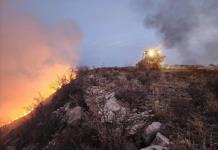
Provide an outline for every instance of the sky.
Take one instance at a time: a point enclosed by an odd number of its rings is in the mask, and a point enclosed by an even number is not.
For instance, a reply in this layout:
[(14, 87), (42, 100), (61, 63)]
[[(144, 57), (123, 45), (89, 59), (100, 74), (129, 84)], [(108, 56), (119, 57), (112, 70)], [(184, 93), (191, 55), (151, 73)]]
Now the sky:
[(79, 66), (101, 67), (102, 66), (126, 66), (135, 65), (141, 58), (144, 50), (153, 47), (158, 47), (163, 48), (162, 52), (167, 58), (165, 63), (172, 64), (176, 64), (197, 63), (201, 64), (218, 63), (217, 41), (218, 37), (217, 27), (218, 25), (217, 13), (216, 9), (218, 4), (215, 0), (186, 0), (180, 1), (168, 0), (164, 1), (158, 0), (94, 0), (90, 1), (86, 0), (0, 0), (0, 124), (12, 120), (26, 112), (24, 107), (33, 104), (33, 98), (39, 95), (48, 96), (53, 92), (51, 85), (55, 84), (57, 77), (62, 75), (70, 68), (75, 68)]
[(119, 66), (134, 65), (142, 54), (143, 49), (147, 47), (159, 45), (157, 38), (152, 30), (146, 29), (143, 24), (143, 17), (134, 10), (133, 4), (131, 0), (92, 0), (90, 3), (85, 0), (65, 0), (61, 2), (57, 0), (50, 0), (42, 1), (38, 1), (30, 1), (26, 2), (23, 6), (23, 10), (28, 13), (30, 13), (34, 16), (38, 18), (43, 22), (50, 25), (61, 21), (72, 20), (78, 24), (83, 35), (83, 38), (81, 47), (78, 51), (80, 58), (79, 65), (98, 66)]

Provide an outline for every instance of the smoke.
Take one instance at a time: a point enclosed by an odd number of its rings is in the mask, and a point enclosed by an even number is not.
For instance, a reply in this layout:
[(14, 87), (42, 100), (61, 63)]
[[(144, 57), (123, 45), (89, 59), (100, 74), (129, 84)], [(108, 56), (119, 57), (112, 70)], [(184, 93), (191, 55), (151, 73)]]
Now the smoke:
[(203, 64), (218, 63), (218, 16), (217, 18), (218, 10), (218, 0), (163, 0), (139, 0), (137, 4), (146, 15), (145, 20), (145, 26), (153, 28), (158, 32), (162, 40), (162, 43), (165, 49), (175, 49), (179, 54), (184, 64)]
[(6, 121), (6, 119), (13, 119), (25, 111), (23, 107), (32, 103), (32, 99), (37, 96), (38, 92), (40, 92), (46, 96), (51, 93), (50, 87), (52, 82), (56, 80), (57, 76), (65, 72), (70, 67), (74, 67), (79, 60), (76, 50), (80, 45), (82, 37), (82, 35), (77, 25), (73, 22), (62, 22), (56, 25), (48, 27), (32, 16), (24, 14), (13, 5), (17, 5), (11, 1), (1, 1), (0, 10), (0, 121)]

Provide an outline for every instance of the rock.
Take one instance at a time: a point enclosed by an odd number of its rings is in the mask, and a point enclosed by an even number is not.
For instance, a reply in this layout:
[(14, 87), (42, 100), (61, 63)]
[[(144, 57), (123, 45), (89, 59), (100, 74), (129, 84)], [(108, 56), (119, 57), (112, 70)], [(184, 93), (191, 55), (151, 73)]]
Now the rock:
[(128, 123), (128, 127), (126, 128), (129, 135), (134, 135), (138, 130), (143, 128), (145, 125), (148, 119), (148, 118), (153, 117), (153, 114), (149, 114), (152, 112), (150, 111), (143, 111), (145, 112), (137, 113), (136, 112), (130, 113), (128, 114), (125, 121)]
[(141, 150), (168, 150), (168, 148), (166, 147), (161, 146), (157, 145), (152, 145), (154, 146), (150, 146), (140, 149)]
[(117, 102), (116, 98), (115, 97), (111, 97), (106, 103), (104, 109), (105, 107), (105, 110), (111, 111), (115, 112), (120, 110), (121, 108), (121, 107)]
[(133, 135), (136, 134), (137, 131), (142, 128), (145, 124), (144, 122), (140, 122), (142, 123), (135, 124), (132, 126), (127, 128), (127, 131), (129, 135)]
[(169, 139), (160, 133), (158, 132), (156, 135), (155, 139), (153, 140), (151, 145), (157, 145), (164, 146), (165, 147), (169, 145)]
[(70, 109), (70, 103), (65, 104), (63, 107), (61, 107), (56, 110), (52, 112), (52, 117), (56, 118), (60, 118), (60, 119), (64, 118), (65, 113)]
[(110, 100), (110, 99), (114, 99), (115, 97), (114, 98), (115, 94), (113, 91), (112, 93), (108, 94), (105, 95), (105, 99)]
[(69, 110), (70, 108), (71, 103), (68, 103), (64, 105), (63, 108), (61, 106), (61, 110), (62, 108), (65, 112)]
[(131, 112), (136, 113), (137, 111), (137, 109), (135, 108), (131, 110), (133, 111)]
[(151, 124), (147, 127), (145, 131), (147, 136), (148, 135), (155, 133), (155, 134), (159, 131), (161, 127), (161, 123), (159, 122), (152, 122), (152, 124)]
[(36, 148), (36, 146), (32, 145), (30, 145), (25, 147), (21, 150), (35, 150)]
[(138, 149), (133, 142), (127, 141), (125, 143), (125, 150), (138, 150)]
[(147, 144), (145, 145), (150, 145), (152, 141), (155, 137), (157, 132), (161, 129), (161, 123), (159, 122), (151, 122), (153, 123), (149, 125), (145, 130), (142, 136), (144, 140), (144, 142)]
[(141, 120), (147, 120), (147, 118), (155, 116), (154, 115), (149, 113), (149, 111), (145, 111), (140, 113), (135, 113), (129, 114), (128, 119), (129, 123), (130, 122), (138, 120), (140, 121)]
[(72, 109), (68, 109), (66, 112), (65, 118), (66, 116), (65, 120), (69, 126), (70, 125), (71, 125), (79, 120), (81, 120), (82, 114), (82, 108), (79, 106), (77, 106)]
[(10, 146), (6, 147), (6, 150), (16, 150), (16, 147), (14, 146)]
[(121, 106), (120, 105), (117, 101), (114, 95), (114, 93), (112, 93), (107, 95), (106, 94), (105, 98), (108, 99), (105, 104), (103, 109), (104, 110), (99, 112), (102, 116), (101, 118), (102, 122), (112, 122), (116, 120), (116, 121), (120, 121), (125, 118), (126, 112), (126, 108)]

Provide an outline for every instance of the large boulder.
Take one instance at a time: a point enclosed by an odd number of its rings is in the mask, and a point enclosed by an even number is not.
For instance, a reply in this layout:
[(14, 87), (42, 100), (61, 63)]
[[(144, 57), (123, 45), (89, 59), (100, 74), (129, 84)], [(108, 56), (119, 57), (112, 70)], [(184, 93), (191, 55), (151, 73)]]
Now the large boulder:
[(140, 122), (131, 126), (129, 126), (126, 128), (128, 135), (134, 135), (138, 132), (137, 131), (144, 127), (145, 123), (146, 122)]
[(155, 139), (152, 141), (152, 145), (157, 145), (164, 146), (165, 147), (169, 145), (169, 139), (160, 133), (158, 132), (156, 135)]
[(146, 145), (150, 145), (153, 140), (155, 137), (158, 131), (159, 132), (161, 128), (161, 123), (159, 122), (152, 122), (152, 124), (150, 124), (147, 128), (146, 127), (142, 136)]
[(127, 111), (126, 113), (126, 108), (121, 106), (117, 101), (117, 100), (114, 95), (114, 93), (110, 93), (112, 94), (109, 94), (105, 96), (106, 102), (104, 106), (102, 111), (99, 112), (102, 117), (101, 116), (101, 121), (104, 122), (110, 122), (110, 123), (114, 121), (122, 121), (126, 115)]
[(65, 120), (66, 121), (68, 125), (72, 125), (80, 120), (81, 120), (82, 116), (82, 108), (79, 106), (77, 106), (71, 109), (68, 109), (66, 112), (64, 121)]

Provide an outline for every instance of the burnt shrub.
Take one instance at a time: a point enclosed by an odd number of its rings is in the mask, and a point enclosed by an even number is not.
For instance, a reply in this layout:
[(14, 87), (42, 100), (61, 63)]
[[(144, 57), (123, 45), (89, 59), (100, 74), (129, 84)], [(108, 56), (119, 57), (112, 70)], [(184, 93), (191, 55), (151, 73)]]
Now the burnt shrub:
[(86, 126), (82, 125), (82, 126), (69, 127), (65, 128), (63, 132), (57, 137), (57, 141), (55, 146), (51, 145), (48, 149), (52, 149), (57, 150), (61, 149), (68, 150), (73, 150), (71, 149), (79, 150), (84, 149), (91, 148), (95, 149), (100, 147), (101, 145), (101, 141), (100, 143), (99, 136), (97, 130), (93, 129), (88, 126)]
[[(66, 104), (67, 102), (71, 101), (72, 105), (71, 108), (75, 105), (78, 105), (82, 107), (87, 111), (87, 107), (84, 101), (84, 92), (82, 81), (80, 80), (74, 81), (74, 80), (67, 84), (62, 86), (62, 88), (57, 90), (57, 91), (52, 97), (51, 101), (46, 104), (42, 103), (39, 103), (31, 114), (29, 120), (27, 121), (15, 130), (13, 134), (14, 137), (18, 137), (18, 139), (22, 139), (15, 143), (17, 149), (22, 149), (30, 143), (37, 143), (38, 145), (37, 149), (40, 149), (46, 145), (53, 137), (57, 131), (66, 126), (65, 124), (61, 123), (60, 118), (54, 117), (54, 115), (52, 115), (52, 112)], [(31, 130), (31, 135), (30, 133)]]
[(136, 77), (143, 85), (150, 86), (151, 83), (153, 82), (157, 82), (159, 80), (160, 76), (160, 72), (158, 71), (154, 71), (150, 70), (152, 71), (148, 71), (138, 72), (140, 73), (136, 74)]
[(60, 89), (56, 92), (53, 98), (51, 103), (48, 105), (43, 107), (48, 107), (45, 109), (52, 111), (53, 111), (61, 107), (68, 102), (71, 102), (71, 104), (78, 105), (85, 108), (86, 111), (88, 109), (86, 103), (85, 104), (84, 93), (86, 92), (84, 92), (88, 83), (86, 82), (85, 81), (83, 77), (81, 77), (76, 79), (71, 81), (71, 82), (66, 85), (65, 85)]
[(191, 83), (189, 87), (188, 88), (188, 92), (192, 99), (191, 103), (194, 105), (194, 108), (198, 108), (201, 111), (205, 111), (206, 107), (205, 109), (206, 104), (206, 100), (204, 87), (196, 83)]
[(138, 80), (144, 85), (150, 85), (151, 81), (150, 77), (148, 72), (142, 72), (144, 73), (139, 73), (137, 77)]
[[(207, 122), (204, 117), (196, 106), (187, 99), (172, 99), (170, 103), (170, 107), (168, 109), (170, 123), (167, 126), (167, 130), (171, 131), (171, 138), (175, 140), (173, 141), (177, 144), (172, 146), (173, 149), (178, 149), (178, 147), (184, 147), (181, 149), (188, 149), (192, 150), (197, 149), (209, 149), (210, 145), (209, 137), (211, 133), (208, 131)], [(182, 144), (181, 141), (185, 141)]]
[(218, 100), (216, 99), (210, 99), (212, 100), (208, 100), (207, 103), (207, 107), (210, 114), (217, 116), (218, 114)]
[(82, 76), (88, 74), (90, 70), (91, 69), (87, 66), (81, 66), (79, 67), (77, 72), (78, 76)]
[(147, 95), (145, 91), (140, 89), (130, 89), (122, 88), (120, 89), (115, 93), (115, 97), (119, 100), (124, 101), (122, 102), (127, 102), (129, 104), (130, 108), (134, 108), (135, 107), (140, 106), (145, 103), (146, 97)]
[(109, 122), (106, 122), (102, 123), (102, 117), (104, 117), (103, 115), (97, 116), (90, 114), (92, 115), (88, 117), (93, 119), (88, 119), (87, 124), (89, 127), (98, 131), (98, 135), (100, 140), (100, 148), (98, 149), (113, 150), (121, 150), (132, 149), (134, 150), (134, 148), (129, 148), (128, 145), (128, 144), (132, 143), (131, 139), (128, 138), (126, 134), (126, 129), (128, 125), (128, 123), (124, 121), (119, 122), (119, 123), (117, 122), (119, 114), (115, 115), (115, 119), (114, 117), (109, 124)]
[[(60, 125), (60, 121), (57, 118), (51, 117), (51, 115), (47, 113), (43, 107), (44, 106), (39, 105), (33, 115), (28, 121), (17, 129), (15, 135), (20, 140), (15, 144), (17, 149), (21, 149), (23, 148), (30, 143), (38, 143), (39, 148), (43, 147), (43, 146), (49, 142), (58, 129)], [(30, 132), (31, 130), (31, 134)]]
[[(192, 98), (191, 104), (192, 103), (195, 109), (196, 108), (197, 108), (199, 113), (203, 114), (207, 114), (208, 119), (209, 118), (213, 116), (218, 114), (218, 79), (209, 77), (205, 85), (201, 84), (193, 83), (191, 83), (188, 89), (188, 92)], [(215, 97), (209, 97), (207, 96), (208, 90), (212, 92), (213, 93)]]
[(214, 78), (216, 77), (212, 78), (214, 77), (210, 78), (209, 78), (207, 82), (207, 85), (206, 85), (209, 90), (215, 94), (217, 99), (218, 99), (218, 78)]
[(172, 99), (170, 103), (170, 111), (172, 111), (168, 113), (170, 113), (170, 120), (171, 118), (173, 122), (178, 124), (178, 125), (182, 127), (187, 125), (186, 124), (186, 123), (191, 114), (193, 110), (193, 106), (190, 104), (188, 100), (184, 99)]

